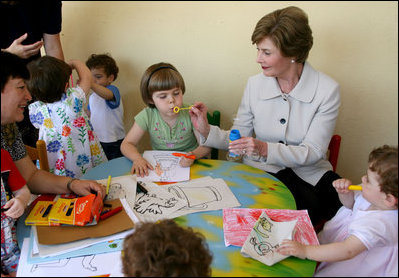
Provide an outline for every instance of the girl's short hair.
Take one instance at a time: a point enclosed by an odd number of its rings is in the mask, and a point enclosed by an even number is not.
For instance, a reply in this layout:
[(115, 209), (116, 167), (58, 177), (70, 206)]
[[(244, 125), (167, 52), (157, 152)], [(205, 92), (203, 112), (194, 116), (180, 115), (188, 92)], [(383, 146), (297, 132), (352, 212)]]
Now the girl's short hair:
[(267, 37), (271, 39), (276, 46), (281, 52), (284, 57), (295, 57), (296, 62), (301, 63), (305, 62), (312, 47), (313, 43), (312, 31), (309, 25), (306, 13), (298, 7), (291, 6), (283, 9), (276, 10), (266, 15), (259, 20), (253, 32), (251, 40), (252, 40), (252, 44), (256, 44)]
[(398, 148), (386, 145), (375, 149), (370, 153), (368, 162), (370, 170), (377, 173), (380, 178), (380, 185), (381, 191), (387, 194), (392, 194), (396, 198), (398, 198)]
[(39, 100), (46, 103), (52, 103), (61, 100), (62, 96), (65, 92), (65, 88), (70, 76), (72, 72), (72, 68), (68, 64), (61, 60), (50, 56), (45, 56), (33, 61), (28, 64), (28, 68), (30, 72), (31, 78), (27, 83), (28, 89), (31, 93), (33, 95)]
[(153, 65), (148, 68), (144, 73), (141, 80), (140, 87), (142, 98), (145, 104), (152, 108), (156, 107), (152, 102), (152, 97), (154, 92), (168, 90), (175, 88), (181, 89), (183, 94), (185, 93), (185, 84), (183, 78), (176, 68), (172, 65), (168, 63), (161, 62)]

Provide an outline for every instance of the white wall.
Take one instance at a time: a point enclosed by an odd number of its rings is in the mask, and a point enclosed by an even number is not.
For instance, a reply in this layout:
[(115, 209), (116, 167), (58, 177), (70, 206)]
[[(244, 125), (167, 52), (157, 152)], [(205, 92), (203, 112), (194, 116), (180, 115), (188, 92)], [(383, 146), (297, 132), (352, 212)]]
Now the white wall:
[[(359, 182), (367, 167), (367, 157), (372, 148), (385, 144), (398, 145), (398, 3), (394, 1), (371, 1), (367, 2), (347, 1), (312, 2), (304, 1), (240, 1), (226, 2), (212, 1), (198, 2), (172, 1), (168, 2), (148, 1), (129, 2), (121, 1), (63, 1), (62, 42), (66, 59), (76, 58), (85, 61), (90, 54), (109, 52), (116, 60), (120, 69), (120, 75), (115, 83), (120, 89), (123, 97), (125, 112), (125, 126), (127, 130), (132, 126), (134, 117), (144, 106), (139, 93), (139, 83), (144, 70), (152, 64), (163, 61), (173, 63), (182, 74), (186, 83), (185, 102), (204, 101), (211, 110), (221, 110), (222, 128), (229, 129), (240, 102), (248, 78), (260, 72), (260, 66), (255, 62), (256, 48), (251, 43), (251, 35), (258, 20), (271, 11), (292, 5), (302, 8), (308, 15), (314, 38), (314, 44), (308, 60), (315, 68), (331, 76), (341, 85), (342, 104), (335, 132), (343, 137), (337, 171), (341, 175), (352, 179), (354, 183)], [(141, 148), (150, 146), (146, 142)]]

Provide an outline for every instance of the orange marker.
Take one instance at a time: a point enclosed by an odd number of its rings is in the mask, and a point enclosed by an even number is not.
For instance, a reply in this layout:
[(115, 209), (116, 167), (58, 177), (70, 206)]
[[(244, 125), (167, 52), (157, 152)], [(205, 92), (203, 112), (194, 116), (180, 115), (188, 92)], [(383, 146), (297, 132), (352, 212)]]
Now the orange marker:
[(362, 186), (358, 185), (351, 185), (347, 188), (350, 190), (362, 190)]
[(172, 155), (179, 157), (185, 157), (190, 159), (194, 159), (196, 158), (195, 155), (189, 155), (181, 153), (172, 153)]

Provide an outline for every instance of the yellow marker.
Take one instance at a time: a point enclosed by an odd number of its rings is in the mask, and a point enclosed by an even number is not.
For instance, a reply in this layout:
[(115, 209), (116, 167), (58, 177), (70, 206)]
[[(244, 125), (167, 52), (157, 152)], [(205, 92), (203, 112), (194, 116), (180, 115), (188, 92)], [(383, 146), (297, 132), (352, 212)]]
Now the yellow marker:
[(351, 185), (347, 188), (350, 190), (362, 190), (362, 186), (358, 185)]
[(179, 110), (190, 109), (194, 106), (192, 105), (188, 107), (180, 107), (176, 106), (173, 108), (173, 112), (175, 113), (179, 113), (181, 111)]
[(108, 194), (109, 190), (109, 188), (111, 180), (111, 175), (109, 175), (108, 178), (106, 190), (106, 194)]

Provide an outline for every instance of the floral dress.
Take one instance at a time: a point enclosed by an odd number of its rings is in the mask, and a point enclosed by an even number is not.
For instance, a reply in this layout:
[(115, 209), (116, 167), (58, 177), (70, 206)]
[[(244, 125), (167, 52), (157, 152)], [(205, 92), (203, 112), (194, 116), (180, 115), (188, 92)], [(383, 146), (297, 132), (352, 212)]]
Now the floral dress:
[(53, 103), (47, 103), (37, 101), (29, 105), (29, 113), (32, 124), (39, 129), (39, 139), (46, 141), (50, 172), (55, 174), (70, 177), (79, 178), (89, 169), (107, 161), (105, 154), (95, 133), (87, 115), (84, 111), (83, 106), (86, 100), (85, 94), (79, 86), (73, 88), (69, 88), (63, 96), (61, 100)]

